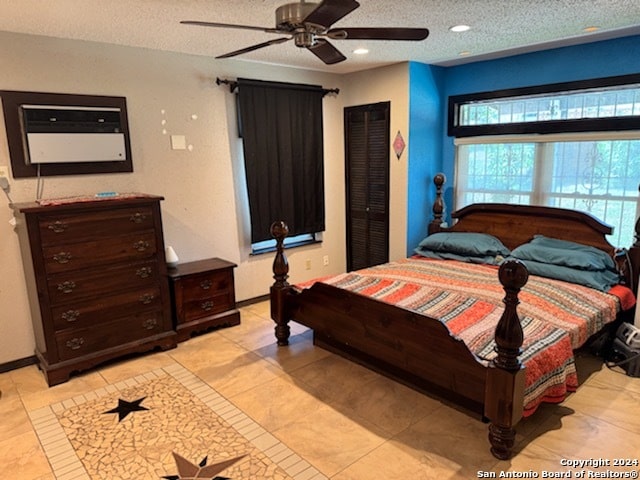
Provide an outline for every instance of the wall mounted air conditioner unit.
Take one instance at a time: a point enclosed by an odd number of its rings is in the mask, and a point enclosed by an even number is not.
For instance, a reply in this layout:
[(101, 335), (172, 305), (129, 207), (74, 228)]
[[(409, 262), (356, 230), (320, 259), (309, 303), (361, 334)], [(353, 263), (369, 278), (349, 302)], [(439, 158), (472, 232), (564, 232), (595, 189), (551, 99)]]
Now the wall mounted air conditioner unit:
[(20, 106), (22, 116), (27, 164), (73, 163), (78, 162), (110, 162), (127, 160), (124, 130), (121, 124), (121, 109), (116, 107), (91, 107), (44, 105), (24, 105)]

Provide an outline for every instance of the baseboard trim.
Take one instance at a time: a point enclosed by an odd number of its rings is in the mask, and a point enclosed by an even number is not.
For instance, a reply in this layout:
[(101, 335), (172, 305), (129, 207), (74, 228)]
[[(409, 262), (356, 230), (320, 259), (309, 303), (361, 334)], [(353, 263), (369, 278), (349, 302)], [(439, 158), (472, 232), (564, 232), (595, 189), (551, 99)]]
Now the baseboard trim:
[(0, 364), (0, 373), (4, 373), (13, 370), (21, 368), (27, 366), (32, 365), (37, 363), (37, 358), (34, 354), (34, 356), (27, 357), (20, 359)]
[(260, 296), (240, 301), (236, 302), (236, 308), (240, 308), (265, 301), (269, 300), (270, 296), (269, 294), (265, 294), (265, 295)]

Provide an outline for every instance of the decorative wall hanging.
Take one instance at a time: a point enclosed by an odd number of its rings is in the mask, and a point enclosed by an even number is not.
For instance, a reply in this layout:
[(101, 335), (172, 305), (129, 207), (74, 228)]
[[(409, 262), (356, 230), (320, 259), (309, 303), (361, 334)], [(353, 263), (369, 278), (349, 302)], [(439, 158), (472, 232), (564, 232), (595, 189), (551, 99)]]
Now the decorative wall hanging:
[(405, 142), (402, 135), (400, 131), (398, 131), (393, 143), (393, 148), (398, 160), (399, 160), (406, 146)]

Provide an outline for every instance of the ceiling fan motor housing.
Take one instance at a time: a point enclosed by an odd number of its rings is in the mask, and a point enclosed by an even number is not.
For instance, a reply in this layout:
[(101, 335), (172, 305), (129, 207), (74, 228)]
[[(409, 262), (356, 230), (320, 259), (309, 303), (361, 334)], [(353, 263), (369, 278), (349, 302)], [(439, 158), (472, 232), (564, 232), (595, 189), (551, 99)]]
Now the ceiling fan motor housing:
[[(276, 29), (292, 32), (304, 26), (303, 20), (313, 11), (317, 8), (318, 4), (314, 3), (299, 2), (282, 5), (276, 9)], [(318, 33), (325, 29), (323, 26), (318, 26)]]

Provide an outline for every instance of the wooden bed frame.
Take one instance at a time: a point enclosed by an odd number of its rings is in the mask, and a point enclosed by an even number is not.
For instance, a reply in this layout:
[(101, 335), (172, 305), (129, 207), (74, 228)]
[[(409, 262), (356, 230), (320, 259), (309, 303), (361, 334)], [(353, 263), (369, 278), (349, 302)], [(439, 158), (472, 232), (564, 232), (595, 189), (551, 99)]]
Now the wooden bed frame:
[[(489, 438), (492, 454), (499, 459), (511, 458), (515, 439), (515, 426), (522, 417), (524, 398), (524, 368), (518, 357), (521, 352), (523, 333), (517, 313), (518, 293), (528, 280), (528, 273), (522, 262), (504, 261), (497, 274), (505, 292), (505, 309), (495, 331), (496, 357), (487, 367), (458, 339), (452, 336), (444, 324), (436, 319), (322, 283), (300, 291), (287, 282), (289, 268), (282, 244), (289, 230), (284, 222), (275, 222), (271, 230), (278, 244), (273, 268), (275, 282), (270, 289), (271, 315), (276, 324), (275, 331), (278, 345), (287, 345), (290, 332), (288, 321), (293, 320), (314, 330), (314, 344), (364, 365), (421, 391), (434, 394), (479, 414), (489, 422)], [(640, 220), (635, 225), (636, 238), (634, 245), (622, 255), (605, 239), (613, 229), (587, 213), (559, 208), (502, 204), (473, 204), (451, 214), (456, 224), (448, 228), (442, 226), (444, 208), (442, 189), (445, 179), (440, 173), (434, 179), (437, 192), (433, 207), (434, 219), (429, 226), (429, 234), (444, 231), (486, 232), (498, 238), (510, 249), (527, 242), (536, 234), (579, 242), (599, 248), (614, 256), (625, 273), (626, 282), (635, 289), (640, 263)]]

